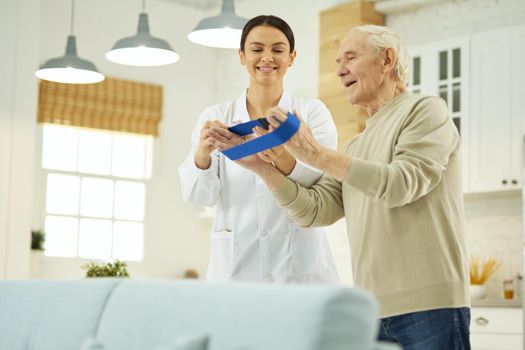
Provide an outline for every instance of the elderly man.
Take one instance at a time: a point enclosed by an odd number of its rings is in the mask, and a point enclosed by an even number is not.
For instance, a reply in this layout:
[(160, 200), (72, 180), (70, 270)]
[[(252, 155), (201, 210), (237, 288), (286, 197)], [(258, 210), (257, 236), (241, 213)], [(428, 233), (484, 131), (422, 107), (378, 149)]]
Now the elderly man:
[[(379, 301), (381, 312), (380, 340), (396, 342), (406, 349), (469, 349), (469, 328), (470, 318), (468, 284), (469, 275), (464, 244), (464, 225), (461, 180), (460, 138), (449, 116), (445, 102), (438, 98), (414, 95), (407, 92), (404, 82), (407, 76), (408, 56), (404, 45), (396, 33), (385, 27), (367, 25), (354, 28), (348, 33), (339, 50), (337, 58), (337, 74), (346, 92), (349, 102), (364, 107), (368, 115), (365, 130), (347, 143), (342, 153), (320, 146), (303, 122), (294, 137), (286, 143), (286, 148), (299, 160), (323, 171), (324, 175), (310, 188), (304, 188), (284, 176), (271, 165), (253, 156), (238, 162), (255, 172), (273, 193), (278, 202), (296, 222), (305, 227), (327, 226), (344, 216), (347, 223), (355, 285), (372, 291)], [(229, 148), (231, 143), (223, 132), (216, 140), (218, 148)], [(286, 112), (275, 107), (271, 112), (276, 119), (285, 120)]]

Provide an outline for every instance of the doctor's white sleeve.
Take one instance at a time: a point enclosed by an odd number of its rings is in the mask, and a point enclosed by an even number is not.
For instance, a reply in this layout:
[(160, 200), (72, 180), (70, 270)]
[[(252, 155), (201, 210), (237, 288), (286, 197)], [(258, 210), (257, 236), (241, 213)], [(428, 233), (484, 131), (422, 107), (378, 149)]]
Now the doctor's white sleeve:
[(193, 130), (191, 140), (192, 145), (189, 153), (184, 161), (179, 167), (179, 175), (183, 198), (185, 201), (207, 206), (214, 206), (218, 199), (220, 191), (220, 182), (218, 173), (219, 165), (219, 158), (216, 151), (212, 152), (211, 156), (211, 164), (208, 169), (202, 170), (195, 165), (194, 156), (196, 150), (198, 146), (201, 128), (207, 120), (213, 119), (210, 109), (206, 109), (202, 114)]
[[(319, 100), (314, 100), (307, 104), (303, 109), (298, 111), (301, 115), (312, 132), (317, 141), (324, 146), (335, 150), (337, 147), (337, 131), (330, 112), (324, 104)], [(316, 183), (322, 175), (321, 171), (297, 160), (294, 168), (288, 176), (293, 181), (305, 187), (309, 187)]]

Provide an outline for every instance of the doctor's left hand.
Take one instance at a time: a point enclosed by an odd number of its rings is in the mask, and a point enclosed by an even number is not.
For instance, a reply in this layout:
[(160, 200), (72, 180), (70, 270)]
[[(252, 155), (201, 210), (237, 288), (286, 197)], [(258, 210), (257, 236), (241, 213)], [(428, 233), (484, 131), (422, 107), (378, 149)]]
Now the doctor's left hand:
[(227, 126), (223, 124), (215, 124), (208, 129), (208, 134), (210, 139), (209, 142), (216, 148), (222, 151), (226, 150), (244, 142), (245, 140), (241, 137), (229, 131)]

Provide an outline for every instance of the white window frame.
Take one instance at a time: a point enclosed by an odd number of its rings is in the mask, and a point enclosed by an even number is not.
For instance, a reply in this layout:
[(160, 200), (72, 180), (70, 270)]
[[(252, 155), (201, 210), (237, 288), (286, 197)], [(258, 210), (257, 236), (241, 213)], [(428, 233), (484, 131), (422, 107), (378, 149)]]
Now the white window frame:
[[(144, 261), (144, 250), (147, 225), (146, 204), (148, 200), (148, 189), (152, 174), (153, 166), (153, 160), (154, 142), (153, 137), (147, 142), (145, 150), (144, 169), (145, 173), (142, 179), (131, 178), (109, 175), (105, 175), (95, 174), (77, 171), (69, 171), (49, 169), (44, 168), (42, 164), (43, 152), (43, 143), (44, 127), (39, 123), (37, 133), (37, 149), (35, 162), (38, 176), (35, 177), (35, 201), (38, 203), (35, 205), (34, 220), (33, 221), (38, 223), (38, 228), (45, 229), (46, 216), (67, 217), (78, 219), (78, 225), (80, 228), (80, 219), (98, 219), (111, 221), (113, 227), (115, 221), (122, 222), (142, 223), (143, 227), (142, 248), (142, 259), (132, 261), (139, 262)], [(80, 215), (80, 206), (77, 215), (69, 215), (50, 213), (46, 213), (47, 189), (47, 178), (49, 174), (78, 176), (81, 182), (83, 177), (102, 179), (107, 179), (113, 181), (113, 191), (115, 191), (115, 185), (117, 181), (135, 182), (144, 184), (145, 191), (144, 198), (144, 216), (142, 221), (115, 219), (114, 212), (111, 218), (107, 218), (84, 216)], [(73, 259), (78, 259), (97, 260), (97, 258), (87, 258), (79, 256), (79, 231), (77, 231), (77, 244), (75, 256), (68, 257), (60, 256), (46, 255), (46, 258)], [(119, 133), (105, 130), (89, 129), (84, 130), (104, 132), (116, 134)], [(113, 253), (113, 231), (112, 236), (111, 250)], [(79, 151), (77, 147), (77, 162)], [(113, 195), (113, 202), (116, 200)]]

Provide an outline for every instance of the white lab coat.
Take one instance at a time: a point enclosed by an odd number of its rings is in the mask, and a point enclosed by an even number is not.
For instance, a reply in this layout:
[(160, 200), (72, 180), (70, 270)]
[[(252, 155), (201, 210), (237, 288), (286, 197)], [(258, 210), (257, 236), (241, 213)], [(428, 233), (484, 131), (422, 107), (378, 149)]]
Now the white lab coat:
[[(211, 236), (211, 255), (208, 269), (207, 278), (214, 280), (225, 280), (229, 279), (242, 280), (276, 282), (338, 282), (338, 276), (334, 260), (323, 229), (319, 228), (299, 228), (278, 205), (264, 184), (256, 175), (233, 162), (218, 151), (213, 151), (211, 166), (205, 170), (198, 169), (194, 162), (194, 154), (197, 147), (202, 126), (208, 120), (220, 120), (228, 125), (238, 122), (250, 121), (246, 105), (246, 93), (243, 93), (237, 100), (209, 107), (201, 115), (192, 135), (192, 147), (186, 159), (179, 168), (183, 197), (187, 201), (206, 206), (217, 206)], [(335, 149), (337, 144), (337, 132), (329, 111), (321, 101), (295, 98), (284, 92), (278, 105), (289, 111), (296, 109), (311, 129), (317, 140), (325, 146)], [(289, 177), (293, 180), (307, 186), (313, 185), (321, 175), (321, 172), (298, 162)]]

